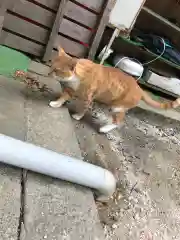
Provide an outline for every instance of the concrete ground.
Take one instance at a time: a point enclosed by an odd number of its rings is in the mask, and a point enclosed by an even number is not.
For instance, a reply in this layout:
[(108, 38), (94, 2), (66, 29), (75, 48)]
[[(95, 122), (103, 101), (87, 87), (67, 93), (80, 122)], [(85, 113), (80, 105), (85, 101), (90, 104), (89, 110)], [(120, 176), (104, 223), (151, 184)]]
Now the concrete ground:
[(117, 192), (113, 199), (106, 205), (98, 204), (99, 215), (101, 222), (104, 227), (104, 232), (107, 240), (165, 240), (180, 239), (180, 230), (179, 226), (180, 222), (180, 161), (180, 127), (179, 122), (155, 113), (138, 108), (130, 111), (127, 115), (125, 121), (119, 128), (106, 135), (100, 135), (96, 133), (97, 124), (107, 117), (107, 112), (96, 105), (93, 110), (92, 115), (88, 113), (83, 122), (74, 122), (77, 136), (83, 156), (85, 160), (104, 167), (112, 171), (117, 178)]
[(130, 111), (127, 115), (124, 123), (116, 130), (106, 135), (99, 135), (96, 130), (99, 123), (106, 119), (107, 115), (107, 110), (95, 105), (92, 113), (88, 113), (83, 121), (79, 122), (73, 121), (75, 130), (84, 160), (104, 167), (112, 171), (117, 178), (117, 192), (107, 205), (97, 204), (98, 207), (100, 220), (104, 228), (105, 239), (112, 240), (163, 240), (180, 239), (180, 232), (179, 228), (180, 216), (180, 203), (179, 199), (180, 193), (179, 189), (180, 181), (179, 167), (180, 151), (179, 152), (180, 140), (179, 126), (180, 114), (178, 111), (170, 110), (166, 111), (154, 109), (140, 102), (139, 108)]
[[(150, 109), (144, 105), (129, 112), (120, 128), (106, 135), (97, 134), (97, 124), (106, 118), (108, 112), (95, 105), (92, 115), (88, 113), (82, 122), (72, 121), (66, 108), (58, 109), (52, 109), (48, 107), (48, 101), (52, 96), (48, 95), (44, 96), (27, 90), (24, 85), (12, 80), (0, 77), (0, 132), (7, 135), (23, 140), (63, 153), (81, 158), (81, 154), (85, 160), (104, 167), (112, 171), (117, 178), (117, 191), (108, 204), (104, 205), (97, 203), (96, 207), (91, 191), (85, 188), (13, 167), (1, 165), (0, 172), (0, 189), (1, 193), (0, 206), (0, 239), (6, 240), (29, 240), (33, 239), (64, 240), (76, 239), (93, 240), (107, 239), (112, 240), (180, 240), (179, 224), (180, 220), (180, 203), (179, 199), (180, 193), (179, 187), (180, 183), (179, 165), (180, 153), (179, 149), (180, 141), (179, 124), (180, 114), (174, 111), (160, 112), (156, 114), (154, 109)], [(44, 74), (48, 68), (32, 63), (30, 70)], [(59, 85), (51, 81), (50, 86), (57, 95), (60, 91)], [(44, 82), (50, 80), (39, 77)], [(103, 233), (101, 225), (104, 227)], [(100, 226), (99, 217), (101, 222)]]
[[(96, 240), (104, 239), (102, 228), (99, 221), (97, 210), (92, 193), (89, 189), (78, 186), (28, 171), (19, 169), (1, 164), (0, 171), (0, 190), (1, 194), (0, 203), (0, 239), (7, 240), (38, 240), (42, 239), (55, 240), (68, 240), (73, 239)], [(78, 144), (70, 116), (66, 108), (55, 110), (47, 106), (51, 96), (43, 96), (38, 93), (27, 91), (23, 83), (2, 77), (0, 77), (0, 133), (22, 140), (36, 144), (55, 151), (73, 156), (81, 159), (81, 153)], [(58, 88), (54, 86), (57, 92)]]

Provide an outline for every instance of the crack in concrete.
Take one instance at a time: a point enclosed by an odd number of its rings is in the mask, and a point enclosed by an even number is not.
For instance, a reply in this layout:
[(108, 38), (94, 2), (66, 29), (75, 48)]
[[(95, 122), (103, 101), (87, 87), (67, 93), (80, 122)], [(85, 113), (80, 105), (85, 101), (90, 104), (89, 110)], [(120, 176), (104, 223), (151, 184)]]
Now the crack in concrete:
[[(28, 170), (24, 169), (21, 169), (21, 180), (20, 184), (21, 186), (20, 203), (20, 210), (19, 223), (17, 233), (17, 240), (21, 240), (25, 239), (25, 237), (24, 235), (26, 231), (25, 216), (25, 200), (26, 188), (27, 174)], [(28, 97), (26, 94), (26, 90), (24, 93), (23, 91), (24, 97), (24, 126), (25, 130), (24, 141), (27, 141), (28, 122), (28, 120), (26, 108)]]
[(27, 170), (22, 169), (21, 172), (21, 183), (20, 181), (21, 187), (20, 204), (20, 211), (19, 222), (17, 232), (17, 240), (21, 240), (22, 238), (21, 236), (23, 231), (22, 230), (24, 229), (25, 225), (24, 212), (25, 214), (25, 188), (27, 176)]

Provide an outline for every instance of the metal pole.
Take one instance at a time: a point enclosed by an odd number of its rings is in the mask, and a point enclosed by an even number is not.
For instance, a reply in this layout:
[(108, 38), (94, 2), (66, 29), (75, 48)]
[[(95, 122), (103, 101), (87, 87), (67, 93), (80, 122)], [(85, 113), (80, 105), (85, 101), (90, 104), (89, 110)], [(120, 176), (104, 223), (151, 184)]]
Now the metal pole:
[(108, 52), (112, 45), (115, 39), (119, 34), (120, 30), (117, 28), (115, 28), (115, 29), (107, 46), (101, 60), (100, 64), (102, 65), (104, 63), (106, 54)]

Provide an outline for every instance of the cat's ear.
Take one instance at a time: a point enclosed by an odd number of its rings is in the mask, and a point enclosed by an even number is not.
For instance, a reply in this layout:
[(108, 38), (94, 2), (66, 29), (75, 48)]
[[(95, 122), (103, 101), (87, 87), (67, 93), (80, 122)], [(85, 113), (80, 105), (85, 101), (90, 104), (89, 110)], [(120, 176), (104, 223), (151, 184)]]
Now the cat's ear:
[(66, 55), (66, 54), (63, 48), (62, 47), (58, 47), (58, 55), (61, 56)]

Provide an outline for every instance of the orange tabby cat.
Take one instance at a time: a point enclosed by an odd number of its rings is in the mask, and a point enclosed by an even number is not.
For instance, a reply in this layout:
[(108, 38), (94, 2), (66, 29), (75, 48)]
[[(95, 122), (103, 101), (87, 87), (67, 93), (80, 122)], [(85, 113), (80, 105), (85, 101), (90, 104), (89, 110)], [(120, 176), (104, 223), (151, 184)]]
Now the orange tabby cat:
[(57, 57), (52, 61), (52, 68), (50, 74), (54, 76), (60, 77), (60, 81), (64, 87), (63, 93), (61, 97), (55, 101), (51, 101), (50, 104), (51, 107), (60, 107), (68, 100), (73, 96), (75, 96), (84, 101), (84, 108), (78, 113), (71, 116), (77, 120), (80, 120), (84, 115), (87, 110), (91, 104), (93, 100), (104, 103), (110, 107), (112, 112), (112, 118), (111, 123), (105, 125), (100, 128), (98, 132), (106, 133), (116, 128), (123, 119), (127, 110), (136, 107), (141, 100), (153, 107), (165, 109), (174, 108), (180, 106), (180, 98), (179, 98), (173, 102), (162, 103), (154, 101), (148, 94), (141, 89), (134, 78), (126, 74), (118, 69), (111, 67), (106, 67), (102, 65), (96, 64), (89, 60), (85, 59), (79, 59), (73, 58), (66, 54), (62, 48), (59, 48), (59, 53)]

